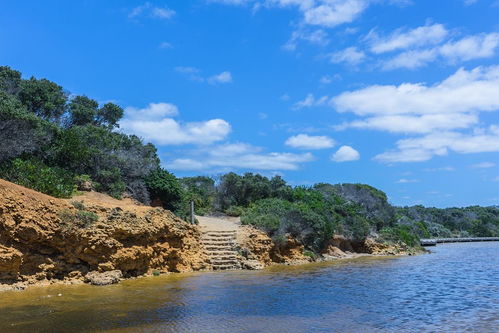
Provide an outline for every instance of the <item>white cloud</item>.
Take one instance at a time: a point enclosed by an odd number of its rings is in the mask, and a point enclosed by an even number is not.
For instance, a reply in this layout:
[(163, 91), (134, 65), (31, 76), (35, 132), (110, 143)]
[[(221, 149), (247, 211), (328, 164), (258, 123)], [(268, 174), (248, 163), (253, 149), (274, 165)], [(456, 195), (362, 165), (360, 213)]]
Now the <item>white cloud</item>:
[(229, 71), (225, 71), (221, 73), (210, 77), (209, 77), (207, 81), (211, 84), (228, 83), (232, 82), (232, 76), (230, 72)]
[(193, 152), (193, 157), (175, 159), (166, 163), (165, 167), (174, 170), (194, 170), (239, 169), (264, 170), (297, 170), (301, 163), (309, 162), (313, 160), (313, 155), (309, 153), (297, 154), (278, 152), (264, 153), (262, 148), (242, 143), (237, 143), (233, 144), (225, 144), (212, 147), (199, 151)]
[(420, 181), (416, 179), (411, 179), (401, 178), (403, 179), (399, 179), (396, 183), (417, 183)]
[(304, 17), (304, 22), (311, 25), (317, 25), (327, 27), (333, 27), (345, 23), (351, 22), (359, 16), (368, 6), (368, 1), (364, 0), (330, 0), (328, 1), (323, 1), (317, 6), (306, 9), (303, 13)]
[(336, 162), (342, 162), (355, 161), (360, 159), (360, 155), (358, 151), (351, 147), (346, 145), (341, 147), (331, 156), (332, 160)]
[(467, 6), (475, 4), (478, 0), (463, 0), (464, 4)]
[(125, 114), (128, 119), (132, 119), (151, 120), (178, 115), (178, 109), (176, 105), (169, 103), (149, 103), (147, 107), (142, 109), (133, 107), (129, 107), (125, 108)]
[(366, 57), (367, 56), (363, 53), (365, 52), (360, 51), (355, 47), (350, 47), (343, 50), (330, 54), (329, 56), (332, 63), (346, 63), (350, 65), (354, 65), (358, 64), (363, 61)]
[(466, 36), (458, 40), (453, 41), (449, 41), (441, 45), (432, 48), (411, 50), (406, 52), (403, 52), (390, 59), (382, 61), (381, 65), (383, 69), (390, 70), (400, 68), (414, 69), (425, 66), (430, 62), (440, 59), (452, 64), (469, 60), (493, 57), (499, 48), (499, 33), (490, 33), (488, 34), (479, 34), (470, 36)]
[(445, 167), (431, 168), (427, 168), (422, 171), (429, 172), (441, 172), (439, 171), (450, 172), (455, 171), (455, 168), (451, 166), (447, 166)]
[(218, 74), (206, 78), (201, 75), (201, 70), (195, 67), (187, 66), (178, 66), (174, 68), (175, 71), (184, 75), (189, 79), (193, 81), (202, 82), (206, 82), (213, 85), (227, 83), (231, 83), (233, 79), (230, 71), (224, 71)]
[(440, 47), (439, 51), (442, 56), (452, 61), (464, 61), (481, 58), (488, 58), (494, 56), (499, 46), (499, 33), (490, 33), (488, 34), (482, 34), (466, 37), (454, 42), (449, 42)]
[(331, 104), (340, 112), (352, 112), (358, 115), (433, 114), (450, 114), (469, 113), (481, 111), (494, 111), (499, 109), (499, 65), (489, 67), (478, 67), (469, 71), (462, 68), (445, 80), (437, 84), (430, 86), (422, 84), (404, 83), (398, 86), (386, 85), (374, 85), (356, 91), (346, 92), (332, 99)]
[(485, 169), (486, 168), (491, 168), (495, 166), (496, 166), (496, 164), (492, 162), (480, 162), (482, 163), (478, 163), (471, 166), (473, 168)]
[(387, 37), (379, 37), (376, 32), (372, 32), (367, 36), (367, 40), (371, 43), (370, 49), (373, 53), (377, 54), (394, 51), (396, 50), (427, 45), (433, 45), (441, 42), (448, 34), (447, 29), (441, 24), (434, 24), (432, 25), (427, 25), (415, 28), (409, 31), (397, 30)]
[(251, 0), (208, 0), (208, 2), (214, 3), (218, 3), (228, 5), (245, 5), (253, 1)]
[(462, 154), (492, 152), (499, 152), (499, 126), (492, 125), (487, 130), (477, 130), (473, 133), (469, 134), (465, 134), (457, 132), (442, 132), (432, 133), (421, 137), (415, 138), (402, 139), (397, 142), (397, 150), (386, 152), (378, 155), (374, 158), (380, 161), (389, 163), (394, 162), (420, 162), (429, 160), (434, 156), (446, 156), (450, 150)]
[(312, 44), (323, 46), (328, 45), (329, 41), (327, 34), (323, 29), (319, 29), (312, 31), (308, 31), (302, 28), (298, 30), (295, 30), (292, 34), (290, 38), (283, 47), (286, 50), (291, 51), (295, 50), (299, 41), (303, 40), (307, 41)]
[[(354, 91), (344, 93), (331, 99), (331, 104), (340, 112), (351, 112), (362, 118), (336, 127), (337, 129), (352, 128), (369, 129), (399, 133), (425, 134), (423, 136), (399, 140), (396, 144), (397, 149), (378, 154), (375, 159), (384, 162), (413, 162), (426, 161), (435, 156), (443, 156), (452, 151), (461, 154), (499, 151), (499, 127), (494, 125), (484, 129), (479, 127), (479, 112), (499, 111), (499, 65), (489, 67), (480, 67), (470, 70), (461, 69), (443, 81), (432, 85), (404, 83), (398, 86), (385, 86), (375, 85)], [(467, 133), (457, 131), (468, 129)]]
[(136, 7), (131, 10), (128, 16), (130, 18), (136, 18), (142, 16), (148, 16), (153, 18), (164, 19), (169, 19), (173, 17), (176, 13), (175, 11), (166, 7), (158, 7), (154, 6), (149, 2), (147, 2), (142, 5)]
[(127, 133), (134, 134), (147, 140), (162, 145), (173, 145), (196, 144), (206, 145), (218, 141), (224, 140), (231, 131), (231, 127), (229, 123), (221, 119), (213, 119), (209, 121), (181, 123), (169, 117), (178, 115), (178, 109), (175, 105), (168, 103), (150, 103), (147, 107), (142, 109), (131, 107), (125, 108), (125, 115), (123, 119), (120, 123), (120, 128)]
[(162, 42), (161, 44), (160, 42), (159, 48), (165, 49), (169, 49), (173, 48), (173, 45), (171, 43), (167, 42)]
[(341, 130), (348, 128), (368, 129), (386, 131), (396, 133), (428, 133), (437, 130), (446, 130), (463, 128), (467, 128), (479, 122), (478, 116), (474, 114), (429, 114), (425, 115), (392, 115), (372, 117), (361, 120), (353, 121), (336, 127), (336, 129)]
[(329, 98), (328, 96), (323, 96), (319, 98), (314, 98), (316, 97), (312, 94), (308, 94), (305, 98), (304, 100), (296, 102), (293, 106), (293, 109), (297, 110), (303, 108), (307, 108), (315, 106), (320, 106), (324, 105), (328, 102)]
[(297, 134), (299, 135), (292, 136), (287, 139), (285, 143), (286, 145), (294, 148), (303, 149), (324, 149), (333, 147), (335, 144), (334, 140), (327, 136), (310, 136), (306, 134)]
[(382, 69), (387, 70), (391, 70), (401, 68), (414, 69), (419, 68), (424, 66), (428, 63), (435, 60), (438, 56), (438, 51), (434, 49), (427, 49), (425, 50), (415, 50), (411, 51), (403, 52), (392, 58), (388, 60), (381, 62)]

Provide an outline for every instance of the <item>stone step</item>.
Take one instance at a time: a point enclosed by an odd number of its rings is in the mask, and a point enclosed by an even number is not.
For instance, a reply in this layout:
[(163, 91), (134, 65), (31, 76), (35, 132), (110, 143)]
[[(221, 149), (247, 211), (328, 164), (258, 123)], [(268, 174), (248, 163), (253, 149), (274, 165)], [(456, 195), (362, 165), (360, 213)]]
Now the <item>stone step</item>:
[(201, 233), (204, 235), (216, 236), (231, 235), (236, 235), (237, 232), (235, 231), (206, 231)]
[(216, 245), (205, 245), (204, 248), (207, 251), (232, 251), (234, 248), (234, 246), (230, 245), (231, 246), (227, 245), (222, 246)]
[(230, 247), (235, 245), (235, 242), (218, 242), (209, 241), (201, 243), (205, 246), (228, 246)]
[(236, 237), (236, 235), (234, 234), (227, 234), (213, 235), (205, 234), (200, 236), (202, 237), (200, 238), (209, 238), (216, 239), (231, 238), (235, 239)]
[(207, 238), (203, 237), (202, 236), (201, 241), (235, 241), (236, 239), (232, 237), (216, 238)]
[(238, 259), (238, 257), (236, 256), (209, 256), (209, 260), (213, 263), (213, 262), (226, 260), (231, 261), (237, 261)]
[(219, 255), (238, 255), (238, 252), (236, 250), (230, 249), (230, 250), (212, 251), (206, 251), (204, 252), (208, 254)]
[(224, 232), (218, 233), (210, 232), (206, 232), (201, 235), (205, 236), (218, 237), (230, 236), (234, 236), (237, 234), (234, 232)]
[(235, 270), (242, 269), (239, 266), (231, 265), (214, 265), (213, 268), (213, 270)]
[(239, 262), (236, 260), (210, 260), (210, 263), (215, 266), (232, 265), (237, 265)]

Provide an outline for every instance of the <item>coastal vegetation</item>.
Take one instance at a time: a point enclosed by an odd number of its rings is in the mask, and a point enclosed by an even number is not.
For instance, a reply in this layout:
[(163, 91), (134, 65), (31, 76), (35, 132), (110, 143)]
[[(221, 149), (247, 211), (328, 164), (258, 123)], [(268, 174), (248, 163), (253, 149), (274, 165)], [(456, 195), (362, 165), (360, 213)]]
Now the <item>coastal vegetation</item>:
[[(21, 73), (8, 67), (0, 67), (0, 174), (1, 178), (55, 197), (69, 198), (84, 188), (104, 193), (116, 198), (129, 197), (143, 204), (160, 205), (185, 219), (188, 214), (189, 201), (194, 201), (198, 214), (221, 213), (240, 217), (243, 224), (254, 226), (266, 232), (278, 245), (290, 235), (301, 242), (311, 256), (320, 251), (335, 233), (353, 240), (363, 240), (369, 237), (388, 243), (403, 243), (409, 246), (418, 246), (419, 238), (436, 237), (499, 236), (499, 207), (477, 207), (437, 209), (420, 206), (408, 207), (393, 207), (384, 192), (365, 184), (333, 184), (320, 183), (310, 187), (289, 185), (280, 176), (268, 177), (251, 173), (240, 175), (231, 172), (214, 178), (205, 176), (179, 178), (161, 167), (155, 146), (138, 137), (120, 132), (119, 123), (125, 111), (114, 103), (100, 103), (84, 95), (74, 96), (57, 84), (48, 80), (35, 78), (23, 79)], [(98, 219), (95, 215), (76, 205), (77, 212), (62, 212), (60, 218), (69, 226), (90, 226)]]

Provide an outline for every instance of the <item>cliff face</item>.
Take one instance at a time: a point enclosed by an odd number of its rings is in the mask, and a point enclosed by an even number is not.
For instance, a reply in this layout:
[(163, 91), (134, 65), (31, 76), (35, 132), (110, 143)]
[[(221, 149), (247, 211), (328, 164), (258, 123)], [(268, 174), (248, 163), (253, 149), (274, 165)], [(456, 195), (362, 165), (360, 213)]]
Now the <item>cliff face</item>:
[(111, 271), (117, 276), (131, 277), (153, 272), (155, 270), (163, 272), (184, 272), (207, 268), (207, 261), (200, 244), (200, 233), (196, 227), (188, 224), (164, 209), (135, 205), (95, 193), (88, 193), (74, 202), (54, 198), (0, 179), (0, 284), (22, 285), (44, 281), (69, 280), (81, 280), (94, 281), (101, 274), (107, 277)]

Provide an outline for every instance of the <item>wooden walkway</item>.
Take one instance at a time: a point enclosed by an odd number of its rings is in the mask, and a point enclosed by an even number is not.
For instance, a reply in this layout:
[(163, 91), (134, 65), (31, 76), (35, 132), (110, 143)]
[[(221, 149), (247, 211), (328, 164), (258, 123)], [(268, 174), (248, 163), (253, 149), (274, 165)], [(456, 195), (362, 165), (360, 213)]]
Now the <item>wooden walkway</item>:
[(474, 242), (495, 241), (499, 241), (499, 237), (474, 237), (470, 238), (446, 238), (424, 239), (420, 239), (421, 245), (424, 246), (435, 246), (439, 243), (444, 243), (465, 242)]

